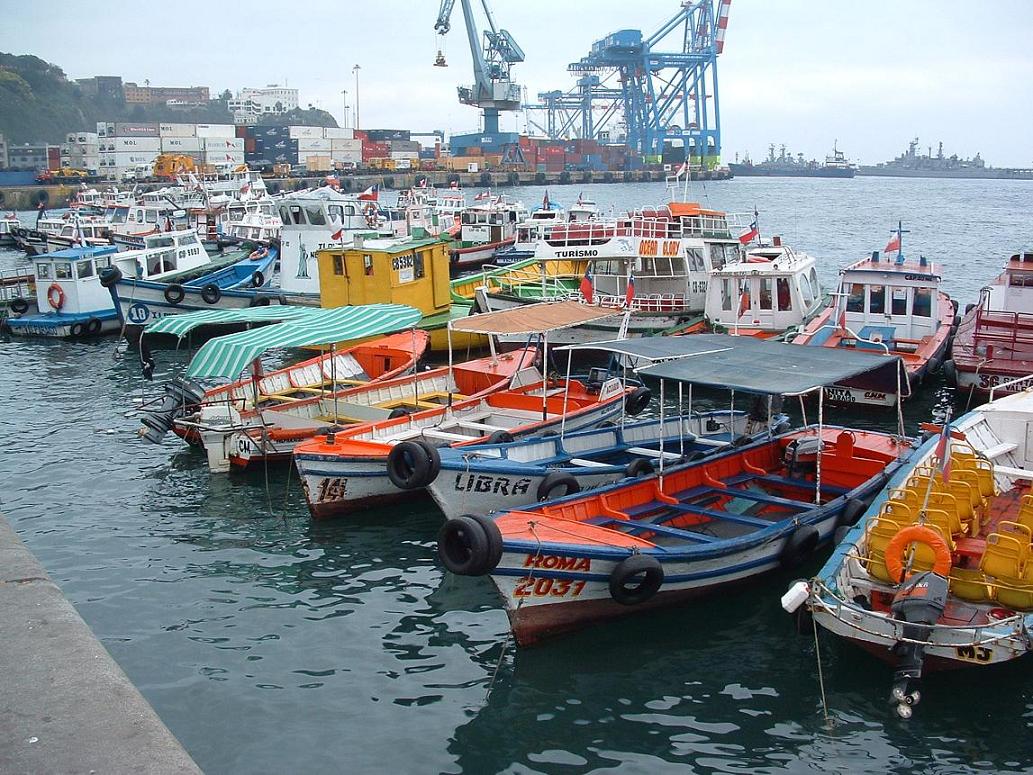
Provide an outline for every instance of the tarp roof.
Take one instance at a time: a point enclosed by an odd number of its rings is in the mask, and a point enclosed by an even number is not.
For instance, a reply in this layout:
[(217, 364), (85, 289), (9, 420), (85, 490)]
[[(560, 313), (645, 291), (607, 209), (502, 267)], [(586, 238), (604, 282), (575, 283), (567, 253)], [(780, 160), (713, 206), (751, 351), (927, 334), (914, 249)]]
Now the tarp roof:
[(638, 369), (639, 375), (761, 394), (799, 395), (872, 372), (873, 387), (887, 393), (896, 393), (896, 373), (900, 357), (828, 348), (797, 346), (768, 340), (719, 334), (703, 334), (680, 337), (685, 341), (682, 354), (679, 358)]
[(319, 312), (321, 308), (284, 305), (271, 305), (258, 307), (235, 309), (218, 309), (202, 310), (163, 317), (152, 322), (145, 327), (144, 334), (157, 333), (170, 334), (181, 338), (197, 327), (205, 325), (229, 325), (253, 322), (274, 323), (297, 319)]
[(389, 304), (372, 304), (360, 306), (315, 310), (299, 319), (215, 338), (203, 345), (192, 360), (187, 370), (188, 377), (236, 377), (253, 361), (269, 349), (325, 345), (391, 333), (412, 327), (421, 319), (422, 313), (417, 309), (405, 305)]
[(669, 360), (699, 353), (699, 345), (695, 342), (696, 336), (652, 336), (629, 339), (621, 339), (597, 342), (589, 342), (558, 346), (554, 349), (558, 351), (599, 351), (617, 354), (652, 362)]
[(515, 308), (479, 314), (451, 321), (449, 325), (452, 330), (489, 335), (510, 335), (539, 333), (572, 327), (620, 314), (618, 310), (582, 304), (576, 301), (562, 301), (523, 305)]

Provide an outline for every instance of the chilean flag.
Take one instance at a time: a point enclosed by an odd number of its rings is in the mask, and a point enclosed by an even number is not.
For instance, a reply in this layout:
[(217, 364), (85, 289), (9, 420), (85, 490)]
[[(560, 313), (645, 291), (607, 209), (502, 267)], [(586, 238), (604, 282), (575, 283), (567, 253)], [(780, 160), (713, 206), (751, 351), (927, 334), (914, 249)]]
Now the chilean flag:
[(593, 277), (591, 273), (590, 265), (586, 267), (585, 274), (581, 280), (579, 288), (582, 295), (587, 303), (590, 304), (593, 302), (594, 290), (594, 284)]
[(378, 195), (377, 186), (374, 185), (369, 187), (359, 194), (358, 193), (357, 199), (363, 201), (378, 201)]
[(900, 238), (899, 234), (895, 234), (890, 240), (885, 247), (884, 252), (887, 253), (894, 251), (899, 251), (901, 246)]
[(755, 219), (751, 224), (748, 230), (738, 237), (739, 242), (744, 245), (747, 244), (759, 236), (759, 228), (758, 221)]
[(738, 312), (738, 317), (742, 317), (750, 308), (751, 304), (748, 282), (744, 282), (740, 289), (740, 300)]
[(635, 290), (634, 277), (633, 273), (629, 271), (625, 297), (625, 307), (630, 310), (635, 294)]
[(250, 190), (251, 186), (250, 181), (245, 181), (240, 188), (240, 193), (246, 193)]
[(488, 190), (481, 192), (474, 196), (474, 201), (481, 201), (489, 199), (492, 197), (490, 189)]
[(675, 178), (679, 178), (688, 171), (688, 162), (686, 161), (680, 165), (675, 173)]
[(546, 189), (543, 199), (542, 210), (550, 210), (551, 204), (549, 198), (548, 192)]
[(936, 456), (940, 460), (942, 473), (942, 479), (945, 484), (949, 482), (951, 464), (950, 457), (950, 453), (951, 449), (950, 440), (952, 434), (949, 423), (945, 421), (936, 449)]
[(331, 239), (338, 241), (342, 240), (343, 235), (344, 231), (344, 227), (342, 225), (338, 230), (331, 235)]

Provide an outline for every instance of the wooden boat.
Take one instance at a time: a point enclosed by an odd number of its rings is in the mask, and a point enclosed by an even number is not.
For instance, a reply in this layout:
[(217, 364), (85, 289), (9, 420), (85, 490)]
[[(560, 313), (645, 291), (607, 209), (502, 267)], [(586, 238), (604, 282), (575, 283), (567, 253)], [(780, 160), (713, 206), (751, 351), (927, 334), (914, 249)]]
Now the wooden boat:
[(1033, 450), (1027, 430), (1033, 422), (1033, 390), (998, 398), (963, 416), (926, 441), (909, 463), (899, 469), (813, 580), (795, 584), (782, 600), (788, 611), (805, 602), (817, 625), (861, 647), (896, 667), (890, 700), (900, 717), (909, 718), (918, 699), (917, 682), (925, 670), (995, 665), (1025, 656), (1033, 647), (1033, 565), (1031, 539), (1033, 528)]
[(453, 273), (458, 273), (474, 268), (492, 259), (498, 251), (514, 244), (517, 224), (526, 218), (527, 212), (523, 205), (492, 194), (489, 189), (486, 196), (482, 194), (475, 198), (485, 200), (479, 201), (462, 211), (460, 218), (460, 228), (456, 241), (450, 249), (450, 259)]
[[(317, 518), (344, 514), (369, 505), (403, 498), (408, 494), (397, 482), (416, 490), (438, 446), (507, 441), (564, 427), (574, 430), (593, 426), (617, 416), (634, 391), (614, 378), (593, 387), (575, 379), (546, 379), (532, 366), (517, 371), (507, 387), (478, 398), (459, 401), (450, 398), (444, 405), (406, 416), (360, 425), (297, 445), (293, 457), (305, 490), (310, 512)], [(609, 314), (570, 301), (477, 316), (450, 323), (450, 329), (484, 334), (541, 332), (544, 362), (548, 362), (547, 333)], [(635, 401), (642, 401), (642, 394), (637, 392)]]
[(438, 555), (447, 569), (460, 575), (491, 575), (505, 602), (516, 641), (523, 644), (599, 621), (678, 602), (775, 569), (796, 566), (832, 537), (837, 526), (854, 522), (888, 477), (914, 450), (909, 440), (896, 435), (823, 426), (823, 385), (870, 370), (875, 359), (856, 353), (809, 352), (775, 342), (744, 337), (704, 334), (682, 338), (683, 356), (637, 370), (640, 375), (660, 379), (661, 408), (666, 382), (697, 384), (764, 396), (818, 394), (819, 424), (764, 439), (693, 462), (667, 467), (661, 455), (655, 475), (625, 480), (597, 490), (487, 517), (475, 513), (447, 521), (438, 536)]
[(9, 212), (0, 217), (0, 247), (9, 247), (16, 245), (14, 231), (23, 227), (15, 212)]
[(905, 390), (890, 391), (874, 388), (863, 381), (832, 386), (827, 391), (829, 400), (840, 403), (893, 406), (899, 395), (906, 398), (928, 374), (938, 370), (947, 354), (954, 332), (956, 306), (947, 294), (939, 290), (941, 277), (939, 267), (922, 257), (917, 261), (906, 261), (900, 249), (903, 230), (898, 227), (895, 233), (896, 258), (891, 262), (874, 251), (870, 257), (842, 269), (839, 290), (831, 304), (815, 318), (791, 342), (796, 345), (848, 350), (867, 350), (878, 354), (900, 356), (904, 367), (903, 382)]
[(957, 329), (952, 348), (952, 359), (944, 362), (944, 372), (948, 380), (969, 395), (975, 393), (985, 397), (990, 390), (1006, 382), (1012, 383), (1007, 390), (1013, 392), (1024, 390), (1033, 384), (1017, 379), (1033, 373), (1033, 252), (1023, 252), (1011, 256), (1003, 271), (990, 286), (982, 289), (978, 304), (970, 305)]

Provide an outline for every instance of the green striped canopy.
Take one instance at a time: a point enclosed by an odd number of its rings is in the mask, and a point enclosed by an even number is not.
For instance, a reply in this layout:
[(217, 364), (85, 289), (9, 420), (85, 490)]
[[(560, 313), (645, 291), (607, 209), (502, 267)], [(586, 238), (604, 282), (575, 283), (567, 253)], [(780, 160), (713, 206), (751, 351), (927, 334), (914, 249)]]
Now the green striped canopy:
[(409, 306), (393, 304), (373, 304), (364, 306), (316, 309), (298, 319), (215, 338), (203, 345), (190, 363), (186, 374), (190, 377), (218, 377), (235, 378), (253, 361), (269, 349), (325, 345), (391, 333), (413, 327), (423, 316), (419, 310)]
[(144, 330), (144, 334), (159, 333), (170, 334), (181, 338), (197, 327), (205, 325), (225, 325), (254, 322), (270, 323), (297, 319), (322, 310), (316, 307), (281, 305), (271, 305), (250, 308), (232, 309), (218, 309), (202, 310), (159, 318), (146, 326)]

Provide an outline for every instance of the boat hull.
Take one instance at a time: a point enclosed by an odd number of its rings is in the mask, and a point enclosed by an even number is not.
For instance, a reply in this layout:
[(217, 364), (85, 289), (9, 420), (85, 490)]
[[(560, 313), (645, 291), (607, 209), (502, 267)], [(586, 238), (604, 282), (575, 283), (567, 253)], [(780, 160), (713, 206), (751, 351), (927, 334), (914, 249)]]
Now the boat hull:
[[(81, 338), (87, 336), (96, 336), (116, 332), (121, 328), (121, 322), (112, 309), (82, 313), (47, 313), (27, 314), (7, 319), (6, 324), (12, 334), (22, 336), (34, 336), (52, 338)], [(90, 333), (84, 329), (95, 321), (94, 326), (100, 326)]]

